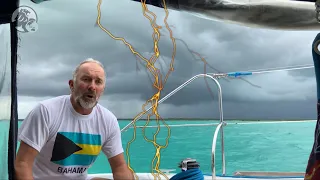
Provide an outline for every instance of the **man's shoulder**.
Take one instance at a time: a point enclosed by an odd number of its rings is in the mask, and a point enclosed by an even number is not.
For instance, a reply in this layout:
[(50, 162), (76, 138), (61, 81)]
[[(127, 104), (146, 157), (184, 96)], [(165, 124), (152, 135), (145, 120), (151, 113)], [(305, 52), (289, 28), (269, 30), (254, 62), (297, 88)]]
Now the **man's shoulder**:
[(58, 96), (44, 100), (43, 100), (38, 103), (46, 107), (54, 106), (58, 105), (62, 105), (67, 99), (68, 98), (70, 98), (70, 95), (61, 95), (63, 96)]
[(63, 96), (59, 96), (47, 99), (40, 101), (36, 107), (35, 108), (45, 109), (45, 111), (49, 113), (51, 112), (55, 114), (55, 112), (59, 111), (64, 108), (67, 104), (67, 99), (71, 96), (69, 95), (61, 95)]
[(100, 111), (103, 115), (105, 118), (105, 120), (110, 121), (117, 121), (117, 118), (114, 113), (109, 110), (109, 109), (105, 107), (100, 104), (97, 104), (98, 111)]

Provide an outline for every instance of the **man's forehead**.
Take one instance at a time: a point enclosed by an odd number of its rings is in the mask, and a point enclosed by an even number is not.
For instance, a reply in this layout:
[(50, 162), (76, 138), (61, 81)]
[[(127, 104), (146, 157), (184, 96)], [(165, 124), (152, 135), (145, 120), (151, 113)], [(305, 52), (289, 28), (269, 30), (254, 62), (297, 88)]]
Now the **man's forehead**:
[(93, 75), (104, 76), (104, 70), (101, 66), (96, 63), (84, 63), (86, 64), (82, 64), (79, 69), (79, 74), (84, 75)]
[(84, 63), (86, 64), (82, 64), (79, 68), (79, 72), (100, 72), (104, 73), (104, 69), (99, 65), (96, 63)]

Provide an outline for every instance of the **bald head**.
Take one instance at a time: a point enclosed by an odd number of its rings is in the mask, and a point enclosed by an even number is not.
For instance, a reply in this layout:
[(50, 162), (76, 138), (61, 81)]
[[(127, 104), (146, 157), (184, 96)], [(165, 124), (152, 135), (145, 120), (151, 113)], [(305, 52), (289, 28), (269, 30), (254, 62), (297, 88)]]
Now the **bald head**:
[(105, 76), (105, 73), (103, 64), (97, 60), (91, 59), (93, 58), (88, 58), (80, 63), (75, 69), (73, 73), (73, 81), (75, 82), (80, 71), (81, 74), (83, 72), (88, 73), (90, 71), (94, 71), (99, 72), (97, 71), (103, 72), (103, 79), (104, 83), (106, 78)]

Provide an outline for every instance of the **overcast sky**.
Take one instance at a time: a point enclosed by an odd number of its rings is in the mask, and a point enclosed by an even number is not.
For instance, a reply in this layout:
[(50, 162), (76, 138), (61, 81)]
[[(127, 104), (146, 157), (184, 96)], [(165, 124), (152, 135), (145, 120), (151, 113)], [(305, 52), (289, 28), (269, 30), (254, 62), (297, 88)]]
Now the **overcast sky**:
[[(68, 82), (76, 65), (85, 59), (90, 57), (101, 61), (106, 67), (107, 79), (106, 92), (99, 102), (112, 111), (119, 118), (132, 118), (139, 113), (144, 102), (151, 97), (154, 91), (145, 66), (143, 62), (134, 56), (126, 45), (119, 41), (114, 40), (95, 25), (97, 13), (97, 1), (71, 0), (53, 0), (39, 4), (34, 4), (26, 0), (20, 0), (21, 5), (28, 5), (36, 11), (38, 16), (38, 30), (34, 33), (21, 34), (21, 39), (19, 51), (20, 58), (18, 68), (19, 118), (23, 119), (32, 108), (41, 100), (69, 93)], [(204, 65), (200, 58), (190, 51), (196, 52), (203, 56), (213, 69), (207, 67), (207, 72), (247, 70), (263, 69), (308, 64), (312, 64), (311, 44), (318, 31), (284, 31), (249, 28), (237, 25), (200, 19), (189, 14), (174, 11), (170, 11), (168, 22), (176, 39), (177, 50), (173, 73), (171, 73), (163, 91), (162, 97), (193, 76), (204, 72)], [(316, 89), (314, 73), (313, 69), (290, 72), (278, 72), (256, 75), (244, 78), (251, 83), (239, 79), (231, 80), (220, 80), (222, 86), (224, 103), (223, 105), (225, 118), (242, 119), (252, 118), (259, 119), (283, 119), (287, 118), (316, 119)], [(101, 6), (102, 14), (101, 21), (102, 25), (116, 36), (123, 37), (140, 53), (149, 59), (153, 51), (152, 30), (148, 19), (143, 16), (140, 3), (123, 0), (116, 1), (104, 1)], [(203, 78), (199, 78), (171, 98), (164, 102), (159, 108), (160, 115), (164, 118), (176, 117), (183, 118), (218, 118), (217, 88), (211, 80), (207, 81), (213, 93), (212, 97)], [(169, 69), (172, 52), (172, 44), (169, 32), (165, 27), (163, 21), (165, 14), (163, 10), (153, 7), (148, 8), (157, 15), (157, 24), (163, 27), (161, 31), (160, 50), (161, 55), (156, 66), (165, 74)], [(5, 36), (2, 30), (1, 39)], [(2, 51), (5, 45), (1, 43)]]

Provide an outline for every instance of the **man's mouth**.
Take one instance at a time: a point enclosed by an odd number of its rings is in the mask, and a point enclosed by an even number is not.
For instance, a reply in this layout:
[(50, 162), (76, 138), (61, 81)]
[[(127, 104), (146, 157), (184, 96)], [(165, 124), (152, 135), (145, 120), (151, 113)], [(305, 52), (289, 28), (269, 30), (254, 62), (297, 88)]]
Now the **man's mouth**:
[(92, 99), (96, 96), (93, 95), (86, 95), (85, 97)]

